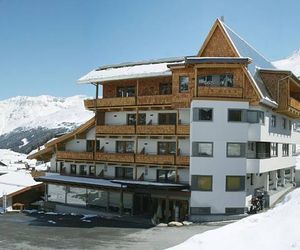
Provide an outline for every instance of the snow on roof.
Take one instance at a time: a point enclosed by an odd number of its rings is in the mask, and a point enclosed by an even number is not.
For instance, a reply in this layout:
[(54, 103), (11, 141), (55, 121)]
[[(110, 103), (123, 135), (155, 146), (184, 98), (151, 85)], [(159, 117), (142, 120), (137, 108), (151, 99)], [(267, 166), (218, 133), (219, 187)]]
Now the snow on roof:
[(19, 172), (11, 172), (0, 176), (0, 198), (2, 198), (3, 194), (10, 195), (16, 192), (23, 191), (21, 190), (37, 185), (42, 183), (40, 182), (36, 182), (33, 178), (29, 172), (21, 171), (17, 171)]
[(114, 80), (118, 80), (129, 79), (150, 77), (161, 76), (171, 76), (171, 71), (168, 67), (169, 64), (176, 63), (180, 62), (184, 60), (184, 58), (170, 58), (168, 59), (155, 60), (132, 63), (128, 63), (104, 66), (97, 69), (93, 70), (78, 80), (78, 83), (83, 83), (102, 82)]
[(200, 234), (197, 234), (181, 244), (171, 248), (173, 250), (192, 250), (196, 249), (207, 250), (215, 249), (230, 250), (248, 250), (259, 249), (286, 250), (299, 249), (300, 245), (300, 240), (298, 226), (300, 223), (300, 188), (298, 188), (286, 196), (283, 202), (279, 204), (274, 208), (265, 212), (250, 216), (236, 222), (217, 229), (208, 231)]

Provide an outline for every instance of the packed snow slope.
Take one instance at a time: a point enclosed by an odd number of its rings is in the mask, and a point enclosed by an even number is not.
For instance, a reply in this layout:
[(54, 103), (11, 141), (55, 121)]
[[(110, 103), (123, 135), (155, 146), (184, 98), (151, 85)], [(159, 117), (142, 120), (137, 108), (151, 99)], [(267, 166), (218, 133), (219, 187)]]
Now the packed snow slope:
[(292, 54), (292, 55), (287, 58), (282, 60), (274, 61), (273, 64), (279, 69), (287, 70), (291, 70), (296, 76), (300, 77), (300, 49), (299, 49)]
[(11, 98), (6, 100), (0, 101), (0, 148), (5, 149), (11, 149), (15, 151), (27, 154), (37, 147), (43, 144), (58, 134), (67, 132), (75, 128), (89, 119), (93, 116), (93, 112), (85, 110), (83, 100), (89, 98), (81, 95), (66, 98), (43, 95), (36, 97), (32, 97), (20, 96)]
[(300, 233), (299, 229), (300, 221), (300, 188), (298, 188), (287, 195), (283, 201), (274, 208), (266, 212), (250, 216), (239, 221), (220, 228), (196, 235), (181, 244), (169, 249), (176, 250), (191, 250), (195, 249), (208, 250), (215, 250), (219, 249), (226, 250), (246, 250), (261, 249), (284, 250), (291, 250), (300, 249)]

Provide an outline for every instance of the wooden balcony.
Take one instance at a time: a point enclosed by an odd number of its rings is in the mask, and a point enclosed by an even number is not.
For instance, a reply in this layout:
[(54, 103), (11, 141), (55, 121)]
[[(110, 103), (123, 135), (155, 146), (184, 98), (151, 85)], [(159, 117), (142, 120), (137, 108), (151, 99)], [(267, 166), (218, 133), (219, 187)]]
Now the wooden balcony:
[(175, 156), (173, 155), (159, 155), (141, 154), (136, 154), (136, 160), (135, 158), (136, 163), (156, 164), (160, 165), (161, 164), (167, 164), (171, 165), (175, 164)]
[(199, 86), (198, 89), (198, 96), (201, 97), (217, 97), (236, 98), (242, 98), (243, 96), (243, 90), (242, 88), (234, 87), (219, 87)]
[(87, 109), (90, 109), (100, 107), (113, 107), (132, 106), (136, 105), (136, 98), (134, 97), (117, 97), (113, 98), (109, 98), (95, 99), (90, 99), (84, 100), (84, 104)]
[(62, 151), (57, 151), (56, 155), (57, 159), (61, 159), (78, 160), (93, 160), (93, 152), (80, 152)]
[(100, 152), (96, 152), (95, 155), (95, 160), (111, 162), (128, 162), (133, 163), (134, 161), (134, 153), (114, 153)]
[(292, 108), (297, 110), (300, 111), (300, 101), (297, 100), (291, 97), (289, 99), (289, 104)]
[(297, 100), (297, 99), (290, 97), (289, 96), (287, 100), (284, 104), (284, 102), (281, 103), (279, 110), (278, 108), (278, 112), (293, 118), (295, 119), (299, 119), (300, 117), (300, 101)]
[(140, 105), (161, 105), (172, 104), (173, 98), (173, 96), (171, 95), (154, 95), (150, 96), (138, 96), (137, 99), (137, 104)]
[(190, 157), (189, 156), (185, 156), (179, 155), (180, 156), (176, 156), (176, 165), (179, 165), (188, 166), (189, 164)]
[(184, 124), (178, 124), (177, 127), (176, 133), (179, 135), (189, 135), (190, 131), (190, 125)]
[(96, 133), (99, 134), (135, 134), (135, 126), (133, 125), (98, 125), (96, 128)]
[(138, 125), (136, 128), (136, 133), (139, 134), (143, 134), (148, 135), (146, 134), (165, 135), (165, 134), (174, 135), (175, 133), (175, 125)]

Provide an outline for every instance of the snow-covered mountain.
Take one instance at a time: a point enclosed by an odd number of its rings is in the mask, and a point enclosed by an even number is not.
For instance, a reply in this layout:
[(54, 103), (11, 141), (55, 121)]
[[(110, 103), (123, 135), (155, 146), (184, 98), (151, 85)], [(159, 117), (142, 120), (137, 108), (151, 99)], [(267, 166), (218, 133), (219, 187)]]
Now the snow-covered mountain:
[(287, 70), (291, 70), (296, 76), (300, 77), (300, 49), (298, 49), (290, 56), (285, 59), (280, 60), (276, 61), (273, 62), (273, 63), (277, 68)]
[(64, 133), (73, 129), (86, 121), (92, 117), (93, 113), (84, 109), (83, 100), (87, 98), (86, 96), (79, 96), (67, 97), (67, 98), (42, 95), (43, 96), (33, 97), (20, 96), (0, 101), (0, 148), (11, 149), (18, 152), (24, 153), (28, 153), (35, 148), (43, 144), (54, 136), (59, 133)]

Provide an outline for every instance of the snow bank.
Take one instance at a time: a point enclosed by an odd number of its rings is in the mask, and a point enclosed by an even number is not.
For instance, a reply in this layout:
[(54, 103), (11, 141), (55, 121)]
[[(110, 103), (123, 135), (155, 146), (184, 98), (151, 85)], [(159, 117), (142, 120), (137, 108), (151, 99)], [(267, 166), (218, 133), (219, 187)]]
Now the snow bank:
[(284, 250), (291, 250), (300, 249), (300, 233), (298, 228), (300, 224), (300, 187), (286, 196), (284, 201), (276, 206), (275, 208), (263, 213), (251, 216), (234, 223), (228, 225), (215, 230), (208, 231), (194, 236), (183, 243), (169, 249), (176, 250), (191, 250), (195, 249), (208, 250), (215, 250), (219, 249), (226, 250), (246, 250), (261, 249)]

